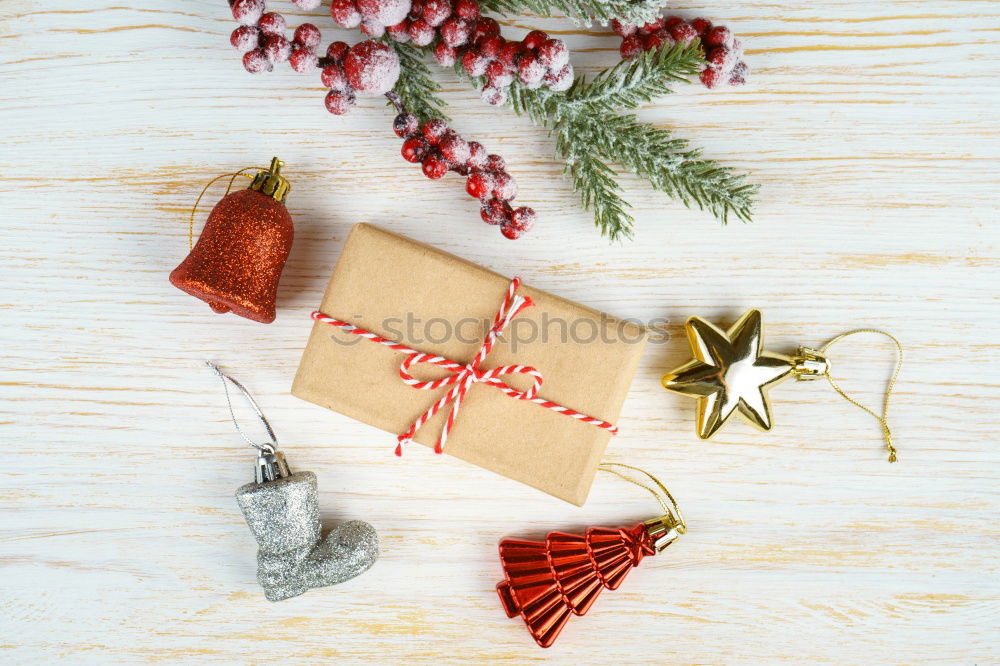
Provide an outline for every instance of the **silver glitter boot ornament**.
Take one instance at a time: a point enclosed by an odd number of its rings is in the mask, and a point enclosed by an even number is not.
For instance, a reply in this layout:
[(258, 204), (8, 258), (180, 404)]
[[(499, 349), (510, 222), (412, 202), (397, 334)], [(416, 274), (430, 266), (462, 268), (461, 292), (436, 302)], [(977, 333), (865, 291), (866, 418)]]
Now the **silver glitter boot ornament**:
[[(236, 499), (258, 544), (258, 566), (257, 577), (268, 601), (279, 601), (299, 595), (310, 589), (344, 582), (368, 570), (378, 557), (378, 538), (373, 526), (361, 521), (345, 522), (322, 538), (318, 502), (317, 476), (311, 472), (291, 473), (284, 456), (277, 448), (277, 442), (271, 426), (254, 400), (243, 386), (212, 363), (206, 363), (222, 378), (233, 421), (242, 437), (258, 451), (254, 480), (237, 489)], [(233, 383), (246, 398), (270, 436), (270, 443), (256, 443), (246, 436), (235, 419), (226, 381)]]

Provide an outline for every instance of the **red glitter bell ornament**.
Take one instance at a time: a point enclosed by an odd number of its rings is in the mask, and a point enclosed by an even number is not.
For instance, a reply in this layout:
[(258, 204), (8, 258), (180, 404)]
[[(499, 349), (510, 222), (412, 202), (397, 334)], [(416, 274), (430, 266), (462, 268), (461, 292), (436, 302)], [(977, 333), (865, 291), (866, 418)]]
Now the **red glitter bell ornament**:
[[(604, 588), (616, 590), (631, 570), (645, 558), (661, 552), (687, 529), (678, 505), (661, 482), (644, 470), (620, 463), (604, 463), (598, 469), (614, 474), (651, 492), (661, 504), (665, 514), (630, 527), (606, 528), (590, 528), (582, 535), (559, 532), (549, 533), (544, 541), (505, 539), (498, 546), (505, 577), (496, 587), (507, 617), (521, 616), (534, 640), (543, 648), (552, 645), (571, 616), (586, 614)], [(642, 473), (649, 477), (660, 491), (616, 470), (610, 468), (623, 468)]]
[(258, 171), (248, 189), (227, 194), (213, 209), (198, 240), (182, 263), (169, 275), (170, 282), (180, 289), (204, 301), (217, 313), (230, 312), (255, 321), (270, 323), (275, 319), (275, 303), (279, 280), (292, 245), (294, 232), (292, 219), (284, 204), (291, 185), (279, 172), (284, 165), (276, 156), (268, 169)]

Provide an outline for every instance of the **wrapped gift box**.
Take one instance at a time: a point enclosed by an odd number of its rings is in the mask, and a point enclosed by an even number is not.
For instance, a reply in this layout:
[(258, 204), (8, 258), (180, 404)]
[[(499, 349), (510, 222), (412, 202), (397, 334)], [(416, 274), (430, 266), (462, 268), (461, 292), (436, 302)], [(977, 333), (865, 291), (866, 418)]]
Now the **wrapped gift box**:
[[(465, 364), (472, 360), (482, 346), (482, 340), (506, 295), (510, 279), (465, 260), (369, 224), (357, 224), (352, 230), (325, 292), (319, 311), (417, 350)], [(538, 397), (615, 424), (647, 339), (644, 328), (522, 284), (517, 293), (529, 297), (534, 302), (513, 319), (481, 366), (485, 370), (512, 363), (534, 367), (545, 376)], [(581, 506), (586, 500), (596, 469), (612, 436), (611, 432), (524, 400), (513, 399), (496, 388), (479, 383), (470, 387), (445, 445), (446, 453)], [(405, 430), (449, 389), (418, 390), (401, 381), (399, 370), (406, 354), (318, 321), (314, 325), (293, 384), (293, 395), (397, 435)], [(413, 440), (432, 447), (436, 442), (450, 410), (446, 407), (418, 430)], [(413, 368), (414, 377), (430, 380), (447, 376), (444, 370), (424, 363)], [(521, 391), (530, 387), (530, 376), (510, 375), (503, 380)], [(387, 437), (386, 455), (396, 443)]]

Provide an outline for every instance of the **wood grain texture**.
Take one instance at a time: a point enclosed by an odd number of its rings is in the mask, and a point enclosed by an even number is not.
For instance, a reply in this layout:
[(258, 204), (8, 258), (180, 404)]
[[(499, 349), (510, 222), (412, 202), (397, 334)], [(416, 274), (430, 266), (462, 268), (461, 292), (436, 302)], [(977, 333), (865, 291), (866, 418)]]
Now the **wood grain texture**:
[[(708, 15), (746, 36), (754, 76), (748, 90), (713, 92), (689, 86), (641, 112), (726, 163), (750, 170), (763, 186), (755, 223), (723, 227), (624, 178), (639, 223), (635, 243), (608, 247), (563, 181), (545, 132), (484, 105), (449, 73), (441, 72), (458, 130), (503, 153), (542, 221), (531, 237), (512, 244), (478, 221), (476, 207), (453, 176), (433, 184), (400, 159), (386, 109), (371, 99), (344, 119), (327, 115), (316, 82), (285, 70), (262, 78), (246, 75), (226, 43), (232, 24), (221, 1), (4, 0), (0, 5), (0, 176), (2, 311), (0, 530), (0, 661), (11, 663), (212, 662), (551, 663), (996, 663), (1000, 621), (998, 498), (998, 159), (1000, 155), (1000, 3), (981, 1), (671, 3), (684, 16)], [(291, 397), (289, 387), (316, 306), (349, 227), (358, 220), (379, 223), (566, 297), (627, 317), (667, 318), (667, 341), (649, 346), (608, 454), (661, 475), (684, 505), (691, 532), (568, 627), (552, 650), (539, 650), (518, 621), (505, 619), (495, 596), (499, 538), (644, 519), (656, 509), (644, 493), (608, 477), (598, 479), (588, 505), (578, 509), (453, 459), (415, 450), (399, 461), (386, 435)], [(693, 402), (660, 389), (659, 375), (687, 356), (680, 325), (690, 313), (729, 322), (751, 305), (763, 309), (771, 347), (784, 352), (862, 325), (896, 332), (908, 351), (893, 412), (901, 463), (887, 465), (874, 421), (820, 383), (783, 385), (774, 390), (776, 428), (766, 435), (735, 422), (709, 444), (693, 436)], [(318, 473), (325, 519), (364, 518), (382, 533), (384, 556), (371, 572), (349, 583), (272, 606), (254, 583), (254, 546), (232, 496), (250, 473), (251, 457), (229, 424), (218, 381), (199, 361), (213, 358), (248, 383), (271, 418), (294, 466)], [(298, 237), (280, 291), (278, 321), (270, 326), (215, 315), (165, 281), (186, 250), (186, 213), (201, 183), (221, 172), (268, 160), (275, 153), (287, 161)], [(518, 17), (508, 22), (512, 35), (537, 25), (566, 37), (584, 72), (613, 63), (617, 41), (604, 29), (583, 30), (561, 20)], [(837, 368), (848, 389), (875, 403), (889, 369), (890, 350), (861, 341), (842, 348)]]

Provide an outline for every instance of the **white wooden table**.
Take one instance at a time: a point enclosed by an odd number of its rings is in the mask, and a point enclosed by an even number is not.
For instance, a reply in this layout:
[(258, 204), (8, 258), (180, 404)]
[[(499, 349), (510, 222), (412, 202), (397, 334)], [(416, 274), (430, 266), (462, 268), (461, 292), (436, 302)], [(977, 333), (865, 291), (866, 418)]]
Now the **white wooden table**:
[[(0, 5), (0, 178), (3, 377), (0, 386), (0, 662), (366, 662), (745, 663), (985, 663), (998, 661), (998, 418), (998, 163), (1000, 156), (1000, 3), (985, 1), (672, 3), (685, 17), (707, 15), (746, 36), (754, 76), (746, 90), (711, 92), (692, 86), (642, 112), (726, 163), (750, 170), (763, 186), (755, 223), (723, 226), (624, 179), (639, 222), (635, 243), (608, 247), (563, 180), (545, 132), (484, 104), (448, 73), (439, 70), (458, 130), (503, 153), (542, 220), (531, 236), (512, 244), (483, 224), (455, 176), (433, 183), (400, 159), (387, 110), (370, 99), (344, 119), (327, 115), (316, 82), (284, 70), (263, 78), (246, 75), (226, 42), (233, 25), (221, 1), (4, 0)], [(349, 227), (360, 220), (381, 224), (567, 297), (625, 317), (668, 318), (671, 340), (649, 347), (608, 454), (661, 475), (683, 504), (691, 532), (568, 625), (552, 650), (535, 647), (520, 621), (503, 617), (493, 588), (501, 576), (495, 546), (503, 536), (539, 536), (550, 530), (630, 523), (654, 515), (655, 505), (639, 489), (599, 476), (588, 504), (580, 509), (420, 447), (396, 460), (390, 436), (291, 397), (289, 387), (315, 308)], [(901, 337), (908, 353), (892, 415), (901, 462), (887, 465), (875, 421), (837, 397), (825, 383), (783, 385), (773, 391), (776, 427), (766, 435), (734, 422), (709, 444), (693, 436), (693, 401), (662, 391), (659, 375), (688, 356), (680, 325), (692, 313), (727, 323), (752, 305), (763, 309), (771, 348), (786, 352), (858, 326), (883, 327)], [(255, 582), (255, 547), (232, 496), (251, 475), (252, 457), (229, 423), (218, 380), (200, 364), (210, 357), (251, 387), (272, 420), (294, 466), (319, 475), (324, 519), (366, 518), (380, 530), (384, 554), (373, 570), (350, 583), (270, 605)], [(167, 274), (186, 253), (186, 214), (201, 184), (215, 175), (276, 156), (287, 160), (297, 237), (279, 293), (279, 319), (270, 327), (217, 314), (167, 284)], [(892, 360), (889, 348), (861, 340), (845, 348), (839, 369), (847, 387), (876, 405)], [(516, 18), (508, 29), (514, 35), (536, 25), (566, 36), (584, 72), (614, 63), (617, 40), (604, 29), (578, 30), (565, 21)]]

